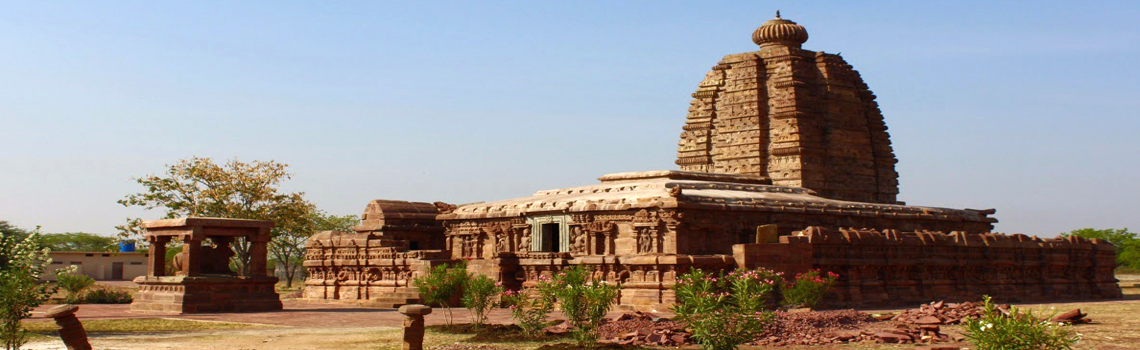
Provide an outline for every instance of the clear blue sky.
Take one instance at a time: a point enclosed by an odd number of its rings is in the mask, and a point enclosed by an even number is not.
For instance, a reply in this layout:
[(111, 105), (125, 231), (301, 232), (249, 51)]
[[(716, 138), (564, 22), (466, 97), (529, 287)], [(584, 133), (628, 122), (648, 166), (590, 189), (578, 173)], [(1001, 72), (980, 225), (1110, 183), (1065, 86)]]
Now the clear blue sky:
[(806, 49), (839, 52), (859, 70), (879, 99), (900, 161), (901, 200), (918, 205), (998, 209), (998, 230), (1047, 236), (1082, 227), (1140, 227), (1140, 143), (1140, 2), (957, 1), (793, 2), (526, 1), (512, 2), (176, 2), (4, 1), (0, 15), (0, 218), (26, 228), (41, 224), (48, 232), (83, 231), (109, 234), (125, 217), (160, 215), (121, 207), (114, 201), (140, 189), (131, 178), (162, 171), (164, 165), (189, 156), (285, 161), (295, 175), (286, 188), (303, 192), (323, 209), (336, 214), (359, 214), (369, 200), (378, 198), (461, 203), (524, 196), (537, 190), (591, 184), (602, 174), (625, 171), (673, 169), (676, 143), (692, 93), (706, 71), (724, 55), (756, 50), (749, 34), (778, 9), (810, 31)]

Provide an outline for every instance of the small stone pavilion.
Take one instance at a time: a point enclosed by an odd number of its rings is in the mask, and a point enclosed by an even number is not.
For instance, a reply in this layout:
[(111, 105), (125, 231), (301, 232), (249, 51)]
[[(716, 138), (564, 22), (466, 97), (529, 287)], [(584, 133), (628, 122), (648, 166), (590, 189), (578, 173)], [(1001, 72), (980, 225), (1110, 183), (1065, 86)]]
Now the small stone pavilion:
[(596, 185), (541, 191), (529, 197), (463, 205), (377, 200), (369, 204), (355, 233), (324, 232), (311, 237), (306, 250), (306, 298), (361, 301), (392, 307), (418, 300), (410, 279), (435, 265), (466, 259), (469, 271), (488, 275), (514, 288), (530, 285), (540, 276), (556, 273), (565, 266), (584, 265), (593, 268), (595, 278), (621, 286), (619, 303), (624, 309), (663, 310), (674, 302), (671, 286), (678, 276), (694, 268), (717, 270), (763, 267), (793, 273), (815, 268), (840, 273), (840, 280), (827, 301), (831, 306), (874, 306), (903, 305), (939, 300), (976, 300), (986, 293), (1004, 301), (1115, 298), (1122, 296), (1113, 274), (1116, 259), (1113, 246), (1105, 242), (1075, 238), (1043, 238), (992, 233), (995, 210), (955, 209), (907, 205), (898, 201), (897, 162), (875, 96), (857, 73), (840, 55), (802, 49), (809, 36), (804, 27), (778, 16), (753, 32), (752, 39), (760, 50), (724, 56), (698, 84), (680, 138), (676, 170), (605, 174)]
[[(147, 231), (146, 238), (152, 250), (149, 258), (147, 275), (138, 277), (133, 281), (141, 287), (130, 307), (131, 312), (174, 314), (193, 313), (269, 311), (283, 309), (275, 288), (277, 278), (267, 274), (267, 245), (270, 239), (270, 230), (275, 224), (270, 221), (194, 217), (175, 219), (148, 221), (142, 224)], [(250, 245), (250, 259), (249, 276), (237, 276), (230, 268), (230, 258), (235, 255), (232, 245), (237, 238), (244, 238)], [(182, 242), (182, 250), (172, 260), (174, 275), (168, 276), (165, 258), (167, 245), (173, 238)]]

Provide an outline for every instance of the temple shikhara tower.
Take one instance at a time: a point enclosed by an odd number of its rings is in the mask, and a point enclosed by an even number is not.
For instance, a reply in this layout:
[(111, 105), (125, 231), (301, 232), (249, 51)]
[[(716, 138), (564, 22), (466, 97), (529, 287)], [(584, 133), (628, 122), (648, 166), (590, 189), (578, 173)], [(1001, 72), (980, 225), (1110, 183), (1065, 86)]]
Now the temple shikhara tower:
[(759, 51), (727, 55), (705, 75), (693, 97), (679, 146), (677, 163), (682, 170), (759, 176), (771, 178), (774, 185), (802, 187), (814, 190), (823, 197), (853, 201), (894, 204), (898, 193), (896, 162), (885, 123), (872, 93), (857, 72), (838, 55), (801, 49), (809, 37), (806, 29), (792, 21), (780, 18), (778, 13), (776, 18), (765, 23), (753, 33), (752, 40), (760, 47)]
[(804, 26), (777, 16), (751, 33), (758, 50), (724, 56), (698, 84), (680, 135), (677, 163), (680, 169), (607, 174), (593, 185), (538, 191), (533, 196), (461, 205), (391, 200), (372, 200), (354, 232), (320, 232), (307, 241), (305, 297), (360, 302), (392, 307), (420, 300), (413, 278), (434, 266), (465, 260), (468, 271), (490, 276), (510, 288), (529, 286), (569, 265), (586, 265), (595, 278), (620, 287), (619, 306), (628, 309), (664, 310), (674, 302), (672, 286), (677, 277), (693, 269), (718, 270), (764, 268), (793, 273), (819, 268), (842, 276), (825, 302), (831, 306), (890, 306), (941, 300), (976, 300), (986, 293), (1006, 301), (1118, 298), (1122, 295), (1114, 277), (1115, 251), (1110, 243), (1073, 237), (1045, 239), (1026, 235), (992, 233), (995, 209), (962, 209), (907, 205), (898, 201), (897, 161), (876, 98), (856, 71), (838, 55), (802, 49), (809, 36)]

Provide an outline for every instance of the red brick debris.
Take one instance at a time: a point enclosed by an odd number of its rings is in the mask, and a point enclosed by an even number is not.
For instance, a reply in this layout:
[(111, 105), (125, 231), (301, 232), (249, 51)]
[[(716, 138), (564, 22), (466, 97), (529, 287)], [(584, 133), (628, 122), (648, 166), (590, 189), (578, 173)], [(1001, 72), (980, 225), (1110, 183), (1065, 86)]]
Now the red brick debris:
[[(905, 310), (896, 315), (874, 315), (854, 310), (787, 312), (776, 312), (774, 318), (765, 331), (753, 344), (772, 346), (803, 345), (817, 345), (856, 342), (895, 343), (908, 344), (931, 344), (929, 349), (952, 348), (945, 345), (936, 344), (963, 341), (962, 335), (942, 333), (942, 325), (960, 324), (964, 319), (981, 317), (985, 309), (980, 302), (948, 303), (940, 301), (922, 305), (918, 308)], [(684, 323), (663, 318), (651, 313), (635, 312), (623, 314), (609, 321), (599, 329), (599, 342), (627, 345), (674, 346), (690, 345), (694, 343)], [(1056, 316), (1051, 321), (1071, 323), (1088, 323), (1087, 314), (1074, 310)], [(999, 305), (998, 309), (1008, 313), (1009, 305)]]
[[(922, 305), (916, 309), (909, 309), (902, 312), (892, 318), (891, 320), (912, 324), (934, 325), (943, 324), (959, 324), (962, 320), (970, 318), (978, 318), (984, 315), (984, 308), (983, 304), (979, 302), (947, 303), (940, 301)], [(1009, 313), (1009, 305), (1001, 304), (995, 307), (1000, 311), (1007, 314)]]
[(684, 329), (684, 324), (679, 322), (663, 318), (651, 313), (636, 312), (622, 314), (599, 327), (599, 342), (606, 343), (663, 346), (677, 346), (691, 344), (690, 338), (691, 334)]

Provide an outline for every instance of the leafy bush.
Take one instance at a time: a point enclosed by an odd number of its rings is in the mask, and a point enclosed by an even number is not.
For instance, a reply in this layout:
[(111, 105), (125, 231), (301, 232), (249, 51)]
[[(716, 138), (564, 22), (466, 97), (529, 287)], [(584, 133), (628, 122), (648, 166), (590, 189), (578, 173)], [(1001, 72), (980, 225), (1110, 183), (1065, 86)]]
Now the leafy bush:
[(483, 325), (487, 319), (487, 315), (494, 305), (492, 298), (503, 291), (501, 284), (486, 276), (482, 275), (477, 275), (468, 279), (464, 291), (462, 300), (464, 305), (471, 311), (472, 318), (472, 322), (477, 325)]
[(553, 282), (544, 286), (554, 289), (550, 293), (554, 295), (571, 328), (571, 334), (580, 346), (595, 343), (598, 337), (597, 329), (604, 320), (605, 316), (616, 301), (618, 295), (617, 287), (598, 280), (589, 280), (590, 270), (583, 266), (579, 265), (564, 269), (554, 277)]
[(527, 288), (517, 291), (506, 291), (502, 294), (501, 301), (510, 309), (512, 317), (517, 325), (522, 329), (524, 334), (531, 337), (535, 337), (541, 334), (542, 330), (546, 323), (546, 318), (555, 305), (556, 300), (553, 293), (554, 288), (548, 284), (554, 283), (546, 276), (539, 276), (539, 286), (532, 288)]
[(466, 271), (465, 263), (461, 262), (453, 265), (449, 264), (438, 265), (430, 269), (428, 274), (417, 277), (413, 280), (425, 302), (432, 305), (438, 305), (444, 308), (446, 322), (450, 326), (453, 320), (451, 308), (453, 298), (460, 293), (467, 280), (469, 277)]
[(710, 350), (723, 350), (736, 349), (739, 345), (753, 340), (760, 335), (772, 316), (767, 307), (773, 300), (773, 295), (781, 278), (778, 274), (765, 269), (749, 270), (735, 270), (728, 274), (721, 273), (716, 276), (698, 269), (679, 277), (675, 284), (676, 300), (673, 310), (679, 319), (686, 322), (696, 342)]
[(1049, 350), (1072, 349), (1073, 345), (1079, 341), (1079, 337), (1066, 325), (1050, 322), (1049, 317), (1044, 320), (1034, 316), (1031, 311), (1023, 312), (1015, 307), (1010, 307), (1008, 315), (996, 308), (989, 296), (984, 296), (985, 313), (982, 318), (970, 319), (965, 322), (966, 337), (976, 345), (979, 350)]
[(91, 286), (95, 283), (94, 279), (88, 276), (76, 273), (61, 273), (56, 275), (56, 282), (59, 288), (63, 289), (67, 294), (65, 302), (69, 304), (78, 304), (82, 303), (82, 292)]
[(796, 275), (794, 281), (786, 283), (783, 293), (784, 300), (783, 305), (791, 308), (804, 307), (815, 307), (827, 292), (834, 284), (838, 277), (834, 272), (828, 272), (825, 276), (820, 270), (814, 269), (810, 271)]
[(27, 340), (27, 331), (22, 328), (21, 320), (31, 316), (31, 311), (49, 298), (56, 291), (55, 287), (39, 282), (39, 277), (50, 263), (49, 250), (40, 246), (38, 229), (25, 236), (6, 233), (0, 234), (0, 341), (7, 350), (19, 349)]
[(83, 295), (82, 300), (84, 303), (91, 304), (130, 304), (133, 300), (132, 295), (128, 292), (110, 288), (95, 288), (88, 291)]

